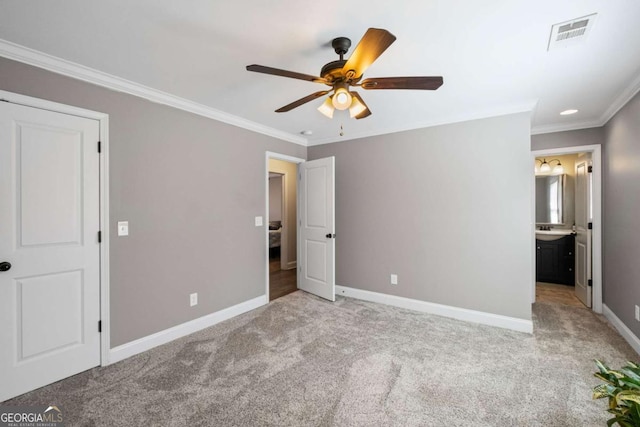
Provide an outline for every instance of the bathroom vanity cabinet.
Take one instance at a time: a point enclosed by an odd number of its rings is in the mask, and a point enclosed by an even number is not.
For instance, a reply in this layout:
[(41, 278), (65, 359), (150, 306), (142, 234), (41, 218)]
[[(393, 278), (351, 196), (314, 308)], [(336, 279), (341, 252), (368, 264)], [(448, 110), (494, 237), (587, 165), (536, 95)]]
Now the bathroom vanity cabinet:
[(568, 235), (555, 240), (547, 241), (536, 239), (536, 281), (569, 285), (575, 285), (575, 235)]

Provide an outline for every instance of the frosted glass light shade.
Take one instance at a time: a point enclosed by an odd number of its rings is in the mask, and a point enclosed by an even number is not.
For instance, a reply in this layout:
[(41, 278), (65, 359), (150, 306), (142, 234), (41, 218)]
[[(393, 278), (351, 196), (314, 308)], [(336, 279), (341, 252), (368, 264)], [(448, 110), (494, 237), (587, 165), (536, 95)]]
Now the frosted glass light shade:
[(330, 95), (325, 101), (318, 109), (321, 113), (329, 118), (333, 118), (334, 110), (335, 110), (332, 102), (332, 98)]
[(551, 168), (549, 164), (545, 161), (541, 164), (540, 168), (540, 172), (545, 173), (546, 173), (550, 172)]
[(353, 99), (351, 105), (349, 109), (351, 119), (357, 116), (361, 113), (365, 111), (366, 107), (357, 97), (353, 97)]
[(340, 87), (336, 89), (332, 99), (333, 106), (339, 110), (345, 110), (351, 106), (352, 100), (352, 96), (345, 87)]

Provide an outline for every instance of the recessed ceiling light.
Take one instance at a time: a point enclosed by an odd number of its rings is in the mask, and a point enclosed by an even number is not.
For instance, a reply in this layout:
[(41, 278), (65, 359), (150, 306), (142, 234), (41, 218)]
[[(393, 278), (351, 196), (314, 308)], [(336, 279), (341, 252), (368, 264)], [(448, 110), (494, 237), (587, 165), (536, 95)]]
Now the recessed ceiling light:
[(304, 130), (299, 133), (306, 136), (308, 136), (313, 134), (313, 130)]
[(579, 111), (576, 109), (570, 109), (563, 111), (559, 114), (562, 115), (571, 115), (576, 113)]

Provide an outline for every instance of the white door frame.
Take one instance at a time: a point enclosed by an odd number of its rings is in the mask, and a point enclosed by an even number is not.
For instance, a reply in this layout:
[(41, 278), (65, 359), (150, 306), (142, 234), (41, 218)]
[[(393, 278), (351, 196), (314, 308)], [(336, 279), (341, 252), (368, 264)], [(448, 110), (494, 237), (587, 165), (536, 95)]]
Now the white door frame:
[[(292, 163), (299, 164), (305, 162), (305, 159), (295, 157), (270, 151), (266, 151), (265, 156), (265, 198), (266, 202), (265, 209), (265, 218), (268, 218), (269, 212), (269, 160), (272, 159), (286, 161)], [(267, 302), (269, 302), (270, 289), (269, 270), (269, 229), (268, 224), (265, 224), (265, 245), (266, 249), (265, 268), (265, 294)], [(298, 185), (296, 188), (296, 209), (299, 213), (299, 199), (298, 195), (300, 190)], [(298, 243), (297, 248), (296, 260), (298, 260), (299, 254), (299, 245)], [(297, 231), (299, 231), (299, 221), (295, 226)], [(283, 204), (285, 199), (284, 194), (283, 195)], [(283, 176), (283, 187), (285, 180)], [(296, 265), (296, 269), (298, 269), (298, 265)]]
[(101, 147), (101, 153), (99, 161), (100, 185), (99, 191), (100, 197), (100, 227), (101, 231), (100, 260), (100, 316), (102, 328), (101, 333), (101, 366), (105, 366), (110, 364), (109, 356), (110, 352), (110, 321), (109, 288), (109, 232), (110, 228), (109, 219), (109, 194), (108, 141), (109, 119), (108, 114), (93, 111), (41, 99), (0, 90), (0, 100), (16, 104), (95, 120), (99, 121), (99, 135)]
[[(556, 155), (574, 154), (586, 152), (590, 152), (592, 156), (593, 172), (593, 191), (592, 248), (592, 310), (598, 313), (603, 313), (602, 265), (602, 168), (601, 145), (597, 144), (592, 145), (576, 146), (532, 151), (532, 165), (535, 165), (535, 158), (540, 157)], [(532, 205), (531, 248), (535, 248), (535, 174), (531, 174), (533, 183), (531, 193)], [(531, 286), (532, 288), (532, 302), (535, 302), (536, 270), (536, 251), (532, 249), (533, 273)]]

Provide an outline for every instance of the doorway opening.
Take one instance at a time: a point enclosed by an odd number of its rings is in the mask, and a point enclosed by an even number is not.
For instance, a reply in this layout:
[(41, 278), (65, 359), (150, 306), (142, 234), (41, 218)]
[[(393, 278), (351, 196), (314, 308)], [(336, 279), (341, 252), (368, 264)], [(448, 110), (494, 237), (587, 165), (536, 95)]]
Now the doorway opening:
[(304, 160), (275, 153), (267, 153), (266, 161), (266, 173), (267, 253), (266, 293), (270, 302), (297, 290), (298, 286), (297, 268), (298, 248), (297, 224), (298, 208), (297, 186), (298, 164)]
[[(598, 313), (602, 313), (602, 243), (601, 146), (591, 145), (532, 151), (536, 169), (532, 194), (534, 226), (532, 236), (535, 244), (533, 254), (532, 302), (552, 302), (568, 305), (587, 307)], [(549, 172), (539, 171), (545, 162), (549, 164)]]

